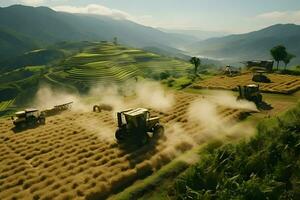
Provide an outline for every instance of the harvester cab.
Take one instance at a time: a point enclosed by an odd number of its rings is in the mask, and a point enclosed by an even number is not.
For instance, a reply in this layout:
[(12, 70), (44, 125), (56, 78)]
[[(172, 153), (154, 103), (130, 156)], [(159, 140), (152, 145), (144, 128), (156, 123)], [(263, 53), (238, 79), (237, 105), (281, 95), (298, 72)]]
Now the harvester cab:
[(164, 132), (164, 127), (160, 124), (159, 119), (159, 117), (150, 117), (150, 113), (147, 109), (143, 108), (138, 108), (136, 109), (132, 109), (120, 112), (117, 113), (118, 128), (116, 131), (115, 136), (118, 142), (124, 141), (125, 139), (129, 138), (133, 138), (135, 142), (138, 142), (144, 144), (148, 141), (150, 137), (148, 133), (152, 133), (152, 137), (156, 137), (163, 134)]
[(259, 89), (259, 85), (252, 84), (250, 85), (242, 86), (238, 86), (239, 93), (238, 100), (244, 99), (250, 101), (254, 102), (257, 106), (262, 103), (262, 96)]
[(45, 124), (45, 114), (37, 109), (25, 109), (24, 111), (20, 111), (15, 113), (15, 117), (12, 117), (13, 123), (17, 128), (22, 128), (31, 127), (35, 126), (39, 124)]
[(253, 72), (253, 74), (252, 81), (257, 82), (266, 83), (270, 83), (271, 81), (266, 75), (266, 71), (264, 70), (257, 70)]

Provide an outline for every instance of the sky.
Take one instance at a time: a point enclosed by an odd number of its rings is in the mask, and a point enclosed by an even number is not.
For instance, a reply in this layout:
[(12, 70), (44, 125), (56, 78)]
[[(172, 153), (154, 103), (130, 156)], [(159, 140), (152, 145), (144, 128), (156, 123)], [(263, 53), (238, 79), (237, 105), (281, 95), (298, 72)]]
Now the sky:
[(157, 27), (170, 29), (193, 30), (213, 31), (231, 33), (243, 33), (260, 29), (278, 23), (291, 23), (300, 24), (300, 0), (209, 0), (0, 0), (0, 6), (4, 7), (15, 4), (19, 4), (35, 6), (47, 6), (57, 11), (61, 11), (75, 13), (87, 13), (104, 15), (113, 17), (117, 19), (128, 19), (147, 26)]

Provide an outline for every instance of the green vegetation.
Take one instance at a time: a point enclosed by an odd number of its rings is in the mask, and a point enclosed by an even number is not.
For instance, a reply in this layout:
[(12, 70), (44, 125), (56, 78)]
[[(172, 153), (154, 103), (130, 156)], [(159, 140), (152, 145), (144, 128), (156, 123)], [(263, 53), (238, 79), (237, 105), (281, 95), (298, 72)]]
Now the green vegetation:
[(196, 57), (192, 57), (190, 60), (190, 63), (194, 65), (194, 70), (195, 76), (197, 74), (199, 66), (201, 65), (201, 60), (200, 59)]
[(215, 68), (210, 65), (201, 65), (201, 71), (198, 73), (202, 75), (200, 77), (197, 73), (197, 75), (194, 74), (194, 70), (190, 69), (187, 69), (187, 73), (183, 74), (180, 76), (173, 74), (168, 71), (164, 72), (162, 72), (160, 78), (161, 82), (167, 86), (167, 87), (179, 90), (186, 88), (191, 85), (195, 82), (197, 81), (206, 79), (216, 75), (220, 73), (217, 68)]
[(188, 76), (184, 76), (179, 78), (175, 79), (177, 78), (172, 78), (172, 77), (167, 79), (162, 82), (163, 83), (167, 85), (169, 87), (171, 87), (175, 89), (182, 89), (192, 84), (193, 82), (192, 78), (191, 78)]
[(287, 66), (291, 61), (291, 60), (297, 56), (294, 55), (289, 53), (288, 52), (286, 56), (283, 60), (283, 61), (285, 65), (285, 69), (283, 70), (286, 70)]
[(279, 45), (274, 47), (270, 50), (270, 52), (273, 58), (277, 63), (277, 71), (279, 67), (279, 62), (284, 60), (287, 56), (286, 47), (283, 46), (283, 45)]
[(299, 160), (300, 154), (300, 103), (297, 107), (278, 117), (262, 121), (258, 126), (258, 133), (249, 141), (243, 141), (236, 144), (227, 144), (221, 147), (217, 148), (210, 146), (206, 149), (205, 153), (201, 155), (201, 160), (194, 166), (189, 168), (181, 177), (177, 179), (175, 186), (177, 199), (299, 199), (300, 195), (300, 164)]
[[(153, 44), (159, 49), (168, 47), (172, 51), (170, 45), (177, 46), (196, 41), (189, 37), (179, 35), (175, 35), (167, 33), (126, 20), (119, 20), (105, 16), (79, 15), (68, 13), (57, 12), (47, 7), (34, 7), (19, 5), (14, 5), (0, 9), (0, 62), (5, 61), (9, 58), (14, 58), (26, 52), (36, 49), (42, 49), (50, 45), (63, 41), (113, 41), (115, 43), (120, 43), (142, 48)], [(0, 67), (4, 66), (0, 64)]]
[(45, 66), (29, 66), (27, 67), (20, 68), (12, 71), (6, 72), (0, 75), (0, 115), (6, 114), (12, 107), (17, 105), (21, 106), (25, 105), (28, 100), (33, 96), (38, 87), (38, 84), (45, 70)]
[(103, 84), (112, 83), (119, 84), (131, 79), (136, 81), (135, 77), (140, 76), (160, 80), (165, 79), (171, 76), (174, 77), (178, 77), (187, 73), (187, 70), (190, 64), (184, 61), (178, 59), (174, 59), (143, 51), (142, 50), (129, 48), (111, 43), (105, 42), (107, 43), (95, 43), (89, 47), (82, 50), (84, 51), (66, 59), (60, 64), (50, 73), (46, 76), (53, 81), (61, 82), (75, 87), (83, 92), (88, 90), (91, 87), (98, 84)]
[[(164, 80), (170, 78), (178, 78), (187, 75), (190, 64), (185, 61), (156, 54), (137, 49), (129, 48), (111, 43), (107, 42), (62, 42), (50, 47), (47, 49), (39, 49), (26, 53), (22, 55), (23, 61), (16, 65), (10, 66), (1, 69), (4, 71), (0, 76), (0, 102), (5, 101), (9, 101), (15, 99), (14, 104), (18, 106), (25, 106), (28, 101), (34, 94), (38, 87), (40, 82), (46, 82), (53, 86), (71, 90), (77, 90), (83, 93), (89, 91), (90, 88), (96, 85), (115, 84), (121, 84), (128, 80), (138, 81), (140, 77), (158, 80)], [(52, 56), (52, 52), (56, 55), (56, 52), (60, 52), (62, 56)], [(43, 57), (47, 57), (46, 61)]]
[(24, 53), (15, 57), (7, 58), (0, 62), (0, 72), (4, 72), (3, 73), (11, 71), (29, 66), (54, 66), (64, 59), (80, 52), (85, 48), (94, 44), (90, 42), (62, 42), (52, 45), (48, 46), (42, 49), (37, 49), (30, 51)]
[(286, 70), (287, 66), (291, 61), (292, 59), (296, 57), (296, 56), (288, 52), (287, 53), (286, 47), (282, 45), (280, 45), (273, 47), (270, 51), (270, 52), (273, 58), (277, 63), (277, 71), (279, 67), (279, 63), (280, 61), (284, 62), (285, 66), (284, 70)]
[(13, 104), (15, 100), (14, 99), (10, 99), (12, 100), (4, 101), (0, 102), (0, 112), (5, 111), (9, 106)]

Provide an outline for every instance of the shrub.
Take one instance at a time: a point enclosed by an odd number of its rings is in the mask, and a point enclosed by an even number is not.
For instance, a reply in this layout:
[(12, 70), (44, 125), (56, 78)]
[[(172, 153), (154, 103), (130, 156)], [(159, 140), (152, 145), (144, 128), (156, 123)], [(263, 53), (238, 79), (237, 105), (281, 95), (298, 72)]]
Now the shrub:
[(243, 141), (235, 145), (229, 144), (222, 146), (218, 142), (209, 145), (201, 154), (201, 159), (196, 165), (191, 167), (182, 175), (176, 180), (175, 185), (176, 195), (177, 199), (275, 199), (295, 199), (299, 198), (300, 164), (300, 103), (296, 108), (277, 118), (270, 119), (262, 122), (258, 125), (258, 134), (248, 142)]
[(170, 74), (167, 72), (161, 72), (160, 75), (160, 80), (164, 80), (170, 77)]

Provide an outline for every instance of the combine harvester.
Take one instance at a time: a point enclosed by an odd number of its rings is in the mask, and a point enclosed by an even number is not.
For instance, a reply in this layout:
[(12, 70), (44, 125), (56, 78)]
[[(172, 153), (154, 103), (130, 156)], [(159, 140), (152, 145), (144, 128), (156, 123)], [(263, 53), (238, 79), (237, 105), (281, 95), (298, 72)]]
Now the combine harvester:
[(40, 111), (38, 109), (32, 108), (26, 109), (23, 111), (19, 111), (14, 114), (16, 115), (11, 117), (11, 118), (15, 127), (15, 128), (20, 129), (30, 128), (35, 127), (39, 125), (44, 125), (46, 122), (46, 117), (55, 115), (59, 114), (64, 111), (69, 110), (70, 110), (73, 103), (73, 102), (63, 104), (54, 106), (53, 108)]
[(261, 110), (271, 110), (273, 107), (269, 104), (263, 101), (263, 98), (261, 93), (259, 89), (259, 85), (253, 84), (249, 84), (251, 85), (242, 86), (238, 86), (239, 95), (237, 98), (237, 100), (246, 100), (255, 103), (256, 107)]
[(267, 83), (271, 83), (271, 80), (267, 77), (266, 72), (267, 71), (261, 70), (255, 70), (253, 73), (252, 81), (256, 82)]
[(23, 129), (29, 127), (34, 127), (38, 125), (43, 124), (43, 126), (46, 122), (45, 113), (43, 112), (41, 112), (37, 109), (26, 109), (23, 111), (16, 112), (14, 117), (11, 117), (13, 123), (17, 129)]
[(238, 95), (237, 100), (247, 100), (252, 102), (256, 104), (257, 108), (259, 108), (259, 106), (262, 102), (262, 96), (259, 89), (259, 85), (251, 84), (252, 85), (240, 86), (240, 85), (238, 86), (239, 96)]
[(241, 75), (241, 70), (240, 68), (236, 68), (232, 66), (228, 65), (225, 67), (224, 73), (223, 71), (224, 75), (226, 75), (228, 77), (233, 77)]
[(134, 142), (132, 143), (137, 143), (143, 145), (147, 143), (149, 141), (150, 137), (148, 133), (152, 133), (152, 138), (160, 136), (162, 136), (164, 132), (164, 127), (160, 124), (159, 119), (159, 117), (150, 117), (150, 113), (148, 109), (142, 108), (135, 108), (137, 109), (132, 109), (120, 112), (117, 113), (118, 128), (116, 131), (115, 136), (118, 142), (122, 142), (127, 141), (130, 139)]

